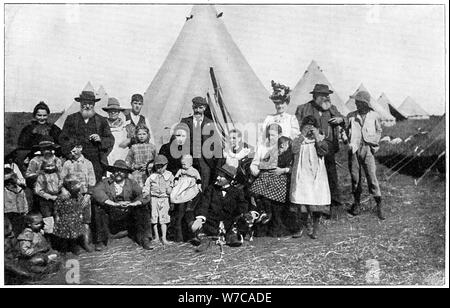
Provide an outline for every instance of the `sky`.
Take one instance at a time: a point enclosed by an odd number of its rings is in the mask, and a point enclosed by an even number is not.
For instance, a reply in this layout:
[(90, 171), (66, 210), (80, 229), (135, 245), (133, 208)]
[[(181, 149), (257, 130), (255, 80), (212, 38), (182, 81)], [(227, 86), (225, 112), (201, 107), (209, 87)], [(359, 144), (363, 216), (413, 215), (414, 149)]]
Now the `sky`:
[[(445, 110), (445, 57), (444, 6), (437, 5), (216, 5), (217, 10), (224, 13), (223, 20), (229, 32), (246, 59), (269, 92), (270, 81), (274, 80), (294, 88), (311, 61), (315, 59), (344, 102), (362, 82), (373, 97), (378, 98), (383, 91), (397, 108), (408, 95), (431, 114), (443, 114)], [(53, 112), (59, 112), (68, 107), (89, 80), (97, 90), (102, 84), (109, 96), (115, 97), (125, 106), (129, 103), (132, 93), (144, 93), (162, 64), (180, 32), (191, 9), (192, 5), (40, 5), (36, 4), (20, 5), (5, 5), (5, 111), (31, 111), (39, 101), (45, 101)]]

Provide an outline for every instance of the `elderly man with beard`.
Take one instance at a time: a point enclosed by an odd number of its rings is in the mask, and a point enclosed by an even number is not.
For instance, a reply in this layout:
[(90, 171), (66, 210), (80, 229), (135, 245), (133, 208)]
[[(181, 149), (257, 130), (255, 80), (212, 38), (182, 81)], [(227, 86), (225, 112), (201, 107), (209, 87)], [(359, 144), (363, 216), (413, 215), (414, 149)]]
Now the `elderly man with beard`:
[(64, 145), (74, 138), (80, 141), (83, 149), (83, 156), (92, 163), (95, 172), (96, 182), (100, 181), (105, 173), (105, 168), (108, 164), (107, 160), (107, 156), (114, 146), (115, 139), (111, 132), (109, 125), (106, 119), (95, 112), (94, 107), (96, 102), (100, 100), (96, 98), (94, 92), (87, 90), (83, 90), (79, 97), (75, 97), (75, 101), (80, 102), (80, 111), (68, 116), (65, 122), (59, 139), (59, 143)]
[(96, 185), (93, 191), (93, 197), (99, 206), (94, 207), (95, 213), (95, 236), (94, 240), (97, 252), (103, 250), (107, 244), (110, 235), (118, 237), (126, 234), (130, 236), (140, 245), (147, 250), (152, 250), (148, 236), (150, 227), (150, 213), (146, 203), (143, 199), (142, 190), (136, 181), (128, 178), (129, 173), (132, 171), (123, 160), (117, 160), (112, 166), (108, 166), (107, 170), (111, 172), (111, 176), (104, 179)]
[(342, 204), (335, 159), (335, 155), (339, 150), (339, 127), (345, 127), (345, 119), (342, 115), (332, 103), (329, 96), (333, 91), (329, 89), (328, 85), (322, 84), (316, 84), (312, 92), (310, 92), (313, 96), (313, 100), (307, 103), (298, 106), (296, 112), (296, 116), (299, 122), (302, 123), (303, 119), (308, 116), (313, 116), (317, 121), (319, 125), (319, 133), (325, 136), (325, 140), (328, 144), (328, 152), (325, 156), (325, 163), (331, 195), (331, 216), (335, 219), (341, 210)]

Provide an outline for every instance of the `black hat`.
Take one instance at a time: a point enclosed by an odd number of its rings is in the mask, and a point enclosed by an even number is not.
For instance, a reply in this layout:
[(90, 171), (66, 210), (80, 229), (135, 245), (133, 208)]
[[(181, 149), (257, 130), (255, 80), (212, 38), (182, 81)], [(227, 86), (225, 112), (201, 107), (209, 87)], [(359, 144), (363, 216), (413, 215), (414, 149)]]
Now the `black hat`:
[(126, 173), (130, 173), (134, 171), (130, 168), (129, 167), (124, 160), (116, 160), (112, 166), (110, 166), (110, 165), (106, 167), (107, 171), (113, 172), (117, 171), (121, 171)]
[(194, 106), (206, 106), (208, 105), (206, 99), (202, 97), (198, 96), (192, 99), (192, 102)]
[(80, 102), (88, 102), (93, 103), (97, 102), (101, 100), (100, 98), (96, 98), (94, 92), (90, 91), (82, 91), (79, 97), (74, 98), (75, 101)]
[(312, 92), (309, 93), (313, 94), (316, 93), (329, 94), (333, 93), (333, 91), (329, 89), (329, 86), (325, 84), (316, 84)]
[(237, 171), (238, 170), (234, 167), (226, 164), (221, 167), (217, 167), (217, 170), (225, 175), (228, 179), (232, 180), (235, 178)]
[(42, 101), (38, 103), (34, 108), (33, 113), (33, 117), (36, 116), (37, 112), (37, 111), (42, 109), (47, 111), (47, 114), (50, 114), (50, 110), (48, 106), (45, 102)]

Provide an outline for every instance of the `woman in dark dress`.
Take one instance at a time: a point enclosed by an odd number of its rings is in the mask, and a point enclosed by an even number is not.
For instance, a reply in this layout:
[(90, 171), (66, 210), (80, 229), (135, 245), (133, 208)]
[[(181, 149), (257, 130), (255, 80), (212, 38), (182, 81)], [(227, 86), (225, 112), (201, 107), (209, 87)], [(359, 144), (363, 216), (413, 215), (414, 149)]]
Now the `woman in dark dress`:
[(33, 111), (33, 119), (31, 123), (22, 129), (18, 139), (18, 146), (21, 148), (26, 148), (30, 149), (34, 145), (38, 145), (40, 141), (45, 140), (50, 140), (56, 143), (58, 143), (59, 136), (61, 132), (60, 128), (53, 124), (48, 123), (48, 117), (50, 113), (49, 107), (43, 102), (39, 102), (35, 107)]

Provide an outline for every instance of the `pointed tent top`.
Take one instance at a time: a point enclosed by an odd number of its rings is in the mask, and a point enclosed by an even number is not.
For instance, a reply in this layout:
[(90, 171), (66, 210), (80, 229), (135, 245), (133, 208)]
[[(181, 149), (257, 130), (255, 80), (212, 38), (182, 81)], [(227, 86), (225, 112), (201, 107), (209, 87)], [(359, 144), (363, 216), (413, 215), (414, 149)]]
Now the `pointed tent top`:
[(315, 60), (312, 60), (307, 69), (304, 73), (302, 77), (296, 85), (292, 92), (291, 97), (291, 101), (286, 112), (294, 114), (297, 107), (299, 105), (307, 103), (312, 100), (311, 92), (316, 84), (326, 84), (335, 92), (330, 95), (330, 99), (333, 105), (344, 115), (348, 114), (348, 109), (344, 104), (342, 100), (324, 74), (322, 70), (319, 66)]
[(269, 98), (269, 94), (250, 66), (227, 30), (223, 18), (217, 18), (217, 12), (213, 5), (194, 5), (191, 11), (192, 18), (185, 22), (183, 27), (165, 60), (144, 94), (144, 103), (141, 113), (148, 118), (154, 134), (157, 146), (168, 141), (171, 127), (183, 118), (192, 114), (192, 105), (191, 100), (196, 96), (206, 97), (207, 92), (214, 98), (214, 92), (210, 75), (210, 66), (213, 68), (222, 93), (224, 102), (235, 123), (246, 124), (262, 122), (267, 115), (275, 112), (274, 106)]
[(109, 97), (104, 88), (102, 84), (97, 91), (96, 96), (97, 97), (101, 99), (99, 102), (97, 102), (95, 107), (96, 113), (105, 117), (108, 117), (108, 113), (103, 110), (102, 108), (107, 106), (108, 101)]
[(404, 114), (409, 117), (425, 117), (425, 118), (429, 117), (429, 114), (419, 105), (409, 96), (403, 101), (403, 102), (398, 109)]
[(94, 87), (92, 85), (90, 81), (88, 81), (88, 82), (82, 91), (87, 91), (95, 93)]
[(406, 120), (407, 118), (406, 116), (399, 111), (394, 107), (389, 99), (385, 93), (383, 92), (378, 99), (377, 102), (382, 108), (388, 112), (398, 121)]

